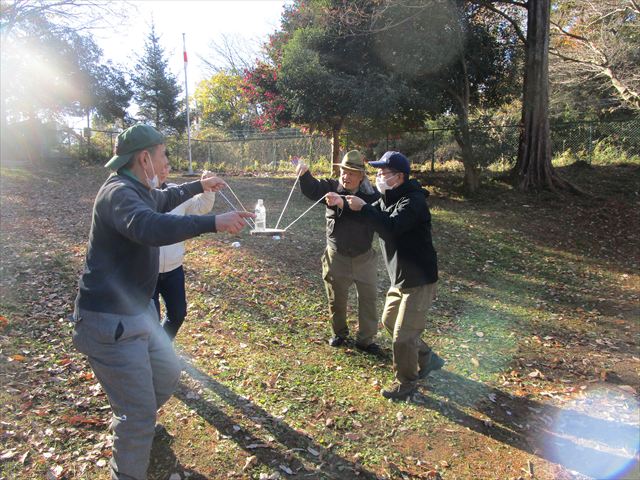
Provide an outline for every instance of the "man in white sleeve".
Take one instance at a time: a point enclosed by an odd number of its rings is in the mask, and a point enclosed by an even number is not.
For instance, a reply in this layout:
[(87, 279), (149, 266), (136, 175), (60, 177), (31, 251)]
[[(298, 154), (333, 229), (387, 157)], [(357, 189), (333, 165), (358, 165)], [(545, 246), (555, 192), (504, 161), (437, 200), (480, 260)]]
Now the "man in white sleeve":
[[(174, 340), (186, 316), (187, 308), (185, 286), (185, 277), (183, 265), (185, 250), (184, 241), (160, 247), (159, 252), (159, 274), (153, 298), (159, 318), (163, 318), (161, 323), (168, 336)], [(170, 215), (203, 215), (210, 212), (215, 202), (215, 192), (205, 191), (184, 202), (169, 212)], [(166, 166), (158, 175), (161, 184), (160, 189), (177, 186), (174, 184), (167, 184), (166, 181), (171, 168), (168, 162)], [(160, 297), (162, 297), (165, 309), (164, 319), (160, 313)], [(210, 172), (205, 171), (201, 178), (204, 179), (213, 176)]]

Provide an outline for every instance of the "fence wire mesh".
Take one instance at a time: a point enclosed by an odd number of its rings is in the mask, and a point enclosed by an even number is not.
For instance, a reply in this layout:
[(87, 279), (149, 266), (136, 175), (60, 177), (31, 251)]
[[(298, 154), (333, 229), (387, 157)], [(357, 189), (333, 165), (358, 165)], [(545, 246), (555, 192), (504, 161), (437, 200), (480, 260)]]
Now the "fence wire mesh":
[[(276, 171), (293, 169), (289, 160), (293, 157), (302, 157), (313, 163), (328, 165), (331, 157), (331, 143), (328, 138), (318, 135), (307, 135), (292, 128), (275, 133), (255, 133), (228, 138), (206, 139), (192, 138), (191, 143), (191, 169)], [(595, 152), (600, 148), (614, 148), (634, 158), (640, 157), (640, 117), (624, 121), (555, 123), (550, 126), (553, 156), (563, 155), (575, 160), (591, 162)], [(408, 132), (383, 138), (369, 143), (363, 150), (367, 158), (376, 158), (387, 150), (399, 150), (406, 154), (414, 164), (421, 164), (436, 170), (442, 165), (461, 161), (461, 151), (456, 139), (456, 130), (447, 128)], [(520, 130), (517, 125), (500, 126), (490, 125), (475, 125), (470, 132), (474, 154), (480, 166), (487, 167), (491, 165), (507, 168), (516, 160)], [(51, 150), (56, 154), (103, 162), (112, 155), (118, 132), (92, 129), (65, 129), (57, 132), (55, 144)], [(187, 170), (189, 161), (187, 137), (183, 136), (168, 136), (167, 143), (173, 168)], [(345, 150), (358, 147), (349, 144), (347, 137)]]

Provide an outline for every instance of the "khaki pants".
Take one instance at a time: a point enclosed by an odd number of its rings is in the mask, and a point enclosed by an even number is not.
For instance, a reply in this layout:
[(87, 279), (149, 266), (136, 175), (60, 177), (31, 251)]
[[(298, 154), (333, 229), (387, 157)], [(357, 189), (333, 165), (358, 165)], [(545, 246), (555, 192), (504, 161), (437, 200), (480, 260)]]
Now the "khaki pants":
[(334, 335), (338, 336), (347, 337), (349, 333), (347, 322), (347, 308), (349, 288), (355, 283), (358, 301), (358, 317), (359, 329), (356, 340), (359, 345), (367, 346), (372, 343), (377, 332), (378, 322), (376, 306), (377, 261), (375, 253), (372, 249), (361, 255), (354, 257), (349, 257), (327, 248), (322, 257), (323, 277), (327, 294), (332, 327)]
[(414, 384), (418, 379), (418, 371), (419, 359), (429, 354), (431, 349), (421, 338), (421, 334), (425, 330), (427, 322), (427, 311), (431, 306), (436, 294), (436, 283), (416, 287), (400, 289), (392, 287), (387, 293), (382, 320), (386, 329), (392, 337), (393, 364), (396, 380), (402, 384)]

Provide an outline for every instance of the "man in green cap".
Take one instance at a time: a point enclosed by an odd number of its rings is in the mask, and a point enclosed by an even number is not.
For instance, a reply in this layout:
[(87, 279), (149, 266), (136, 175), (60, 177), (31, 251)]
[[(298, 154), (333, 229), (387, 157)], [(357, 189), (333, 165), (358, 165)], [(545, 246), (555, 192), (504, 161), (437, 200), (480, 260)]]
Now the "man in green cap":
[(157, 174), (168, 164), (164, 136), (150, 125), (136, 124), (118, 136), (115, 154), (105, 166), (115, 171), (100, 188), (95, 201), (84, 270), (79, 281), (79, 291), (75, 302), (73, 343), (78, 350), (87, 355), (89, 363), (108, 397), (112, 409), (113, 449), (111, 464), (111, 479), (145, 479), (155, 428), (157, 409), (170, 398), (178, 381), (181, 367), (170, 340), (160, 325), (156, 308), (152, 300), (158, 274), (158, 246), (171, 244), (209, 232), (227, 232), (235, 234), (243, 228), (250, 212), (231, 212), (220, 215), (174, 216), (165, 213), (198, 193), (219, 190), (226, 184), (220, 178), (211, 177), (161, 190), (154, 189), (158, 186)]
[[(376, 310), (377, 259), (372, 246), (374, 231), (359, 215), (334, 207), (326, 206), (326, 229), (327, 245), (322, 257), (322, 273), (328, 299), (333, 334), (328, 343), (335, 348), (347, 343), (349, 332), (347, 321), (347, 311), (348, 295), (351, 285), (355, 284), (358, 298), (358, 320), (359, 328), (355, 343), (355, 347), (367, 353), (378, 355), (382, 353), (379, 347), (374, 341), (377, 333), (378, 321)], [(362, 155), (356, 149), (347, 153), (339, 164), (340, 170), (340, 179), (314, 179), (305, 163), (299, 163), (297, 169), (302, 193), (311, 200), (317, 201), (328, 193), (333, 192), (342, 195), (356, 195), (366, 203), (372, 203), (380, 197), (379, 193), (370, 183), (365, 174), (365, 164)]]

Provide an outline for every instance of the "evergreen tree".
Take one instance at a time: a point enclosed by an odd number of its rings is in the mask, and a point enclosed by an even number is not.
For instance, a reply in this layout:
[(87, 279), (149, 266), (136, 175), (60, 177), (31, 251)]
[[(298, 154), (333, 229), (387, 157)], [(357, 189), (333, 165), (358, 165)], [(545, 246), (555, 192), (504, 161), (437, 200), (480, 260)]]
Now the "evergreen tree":
[(181, 102), (178, 98), (181, 92), (176, 76), (171, 73), (168, 67), (168, 62), (164, 50), (160, 44), (160, 37), (156, 35), (154, 23), (145, 43), (144, 52), (139, 58), (136, 67), (136, 72), (132, 77), (134, 88), (134, 98), (139, 107), (139, 116), (155, 125), (160, 130), (174, 129), (181, 132), (186, 127), (182, 123), (182, 116), (179, 115)]

